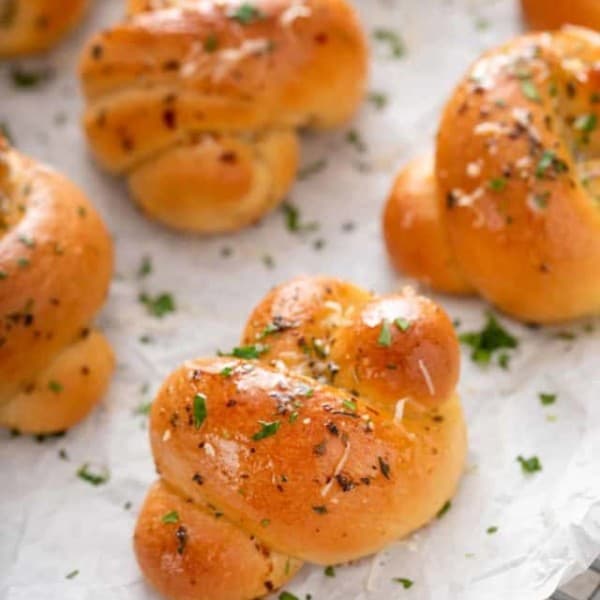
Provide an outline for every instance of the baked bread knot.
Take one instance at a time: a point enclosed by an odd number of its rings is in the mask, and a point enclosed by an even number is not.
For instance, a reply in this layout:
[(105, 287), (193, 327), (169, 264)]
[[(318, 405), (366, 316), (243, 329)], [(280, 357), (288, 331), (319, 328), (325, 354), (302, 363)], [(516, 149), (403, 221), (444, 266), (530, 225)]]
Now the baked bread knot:
[(80, 21), (88, 4), (88, 0), (0, 0), (0, 56), (14, 56), (34, 53), (46, 50), (54, 45)]
[(577, 25), (600, 30), (600, 4), (595, 0), (561, 0), (550, 2), (546, 0), (521, 0), (523, 14), (527, 22), (532, 29), (541, 30), (557, 29), (564, 25)]
[(79, 70), (87, 103), (84, 119), (85, 130), (97, 160), (110, 172), (127, 176), (133, 198), (148, 215), (176, 229), (205, 233), (232, 231), (255, 222), (278, 204), (290, 188), (297, 172), (299, 127), (328, 128), (342, 124), (353, 115), (364, 94), (367, 68), (366, 42), (357, 17), (345, 0), (260, 0), (244, 3), (233, 0), (220, 2), (159, 0), (130, 2), (130, 18), (93, 38), (84, 50)]
[(104, 225), (84, 195), (66, 178), (10, 148), (0, 136), (0, 425), (24, 432), (43, 433), (62, 431), (77, 423), (92, 409), (106, 389), (114, 364), (111, 348), (102, 334), (91, 327), (91, 321), (105, 299), (112, 270), (112, 245)]
[(134, 536), (135, 551), (144, 574), (160, 592), (170, 599), (245, 600), (262, 596), (285, 584), (305, 561), (326, 565), (352, 560), (373, 553), (427, 523), (455, 493), (464, 463), (466, 448), (465, 423), (456, 390), (459, 368), (459, 350), (452, 324), (440, 307), (408, 290), (401, 294), (377, 297), (344, 281), (323, 277), (301, 277), (278, 287), (266, 296), (249, 318), (240, 346), (227, 356), (189, 361), (167, 378), (152, 407), (150, 429), (152, 449), (160, 479), (151, 490), (142, 509)]
[(558, 32), (526, 35), (487, 53), (473, 65), (445, 107), (438, 134), (436, 155), (409, 163), (396, 181), (384, 213), (383, 224), (386, 243), (392, 261), (398, 269), (442, 291), (457, 293), (477, 292), (504, 311), (522, 320), (540, 323), (557, 322), (600, 312), (600, 127), (600, 35), (582, 28), (567, 27)]

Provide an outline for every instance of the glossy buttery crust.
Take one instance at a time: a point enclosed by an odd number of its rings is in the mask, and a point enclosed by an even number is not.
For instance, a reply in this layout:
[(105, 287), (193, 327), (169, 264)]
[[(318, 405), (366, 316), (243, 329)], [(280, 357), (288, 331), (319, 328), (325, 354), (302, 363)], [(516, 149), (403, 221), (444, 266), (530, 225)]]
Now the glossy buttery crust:
[(236, 2), (179, 1), (175, 2), (130, 2), (130, 18), (91, 39), (82, 53), (80, 73), (87, 104), (84, 119), (85, 130), (97, 160), (109, 171), (127, 176), (133, 196), (146, 213), (172, 227), (205, 233), (235, 230), (257, 221), (283, 198), (295, 178), (298, 160), (297, 127), (325, 128), (342, 124), (353, 115), (365, 91), (367, 48), (356, 14), (344, 0), (260, 0), (249, 4), (251, 11), (246, 17), (236, 17), (241, 5)]
[(88, 0), (0, 0), (0, 56), (12, 56), (35, 53), (48, 49), (55, 44), (80, 21), (88, 4)]
[(541, 30), (557, 29), (564, 25), (577, 25), (600, 30), (600, 3), (596, 0), (521, 0), (524, 17), (532, 29)]
[(444, 291), (463, 293), (477, 292), (508, 313), (524, 320), (543, 323), (561, 321), (600, 312), (600, 161), (600, 129), (597, 125), (600, 108), (600, 36), (586, 29), (569, 27), (559, 32), (526, 35), (486, 54), (473, 65), (446, 106), (439, 129), (435, 159), (421, 159), (408, 165), (396, 182), (384, 214), (384, 233), (389, 253), (396, 267)]
[(112, 244), (103, 223), (83, 194), (63, 176), (13, 150), (0, 137), (0, 222), (2, 226), (0, 237), (0, 425), (26, 432), (40, 433), (61, 431), (72, 426), (84, 417), (98, 401), (107, 386), (114, 364), (113, 354), (104, 335), (90, 327), (90, 322), (105, 299), (112, 270)]
[[(300, 277), (273, 290), (251, 314), (241, 342), (261, 354), (258, 361), (227, 357), (190, 360), (168, 377), (153, 404), (150, 427), (151, 444), (160, 480), (151, 490), (140, 514), (134, 537), (135, 549), (143, 573), (165, 597), (175, 600), (246, 600), (269, 593), (289, 580), (305, 560), (326, 566), (368, 555), (427, 523), (454, 494), (463, 468), (466, 449), (465, 427), (461, 407), (455, 392), (459, 369), (459, 353), (454, 330), (445, 313), (436, 305), (410, 291), (381, 298), (345, 282), (325, 277)], [(199, 420), (194, 399), (200, 397), (207, 411)], [(165, 523), (165, 514), (178, 512), (178, 519)], [(276, 430), (259, 440), (267, 425)]]

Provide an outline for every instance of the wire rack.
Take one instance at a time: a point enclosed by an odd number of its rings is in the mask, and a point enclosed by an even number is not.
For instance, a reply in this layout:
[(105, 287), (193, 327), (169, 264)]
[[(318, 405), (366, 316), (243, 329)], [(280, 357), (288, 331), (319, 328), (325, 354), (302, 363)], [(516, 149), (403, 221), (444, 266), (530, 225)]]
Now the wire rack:
[(600, 600), (600, 559), (597, 559), (591, 566), (588, 571), (584, 573), (568, 584), (559, 590), (552, 596), (550, 600)]

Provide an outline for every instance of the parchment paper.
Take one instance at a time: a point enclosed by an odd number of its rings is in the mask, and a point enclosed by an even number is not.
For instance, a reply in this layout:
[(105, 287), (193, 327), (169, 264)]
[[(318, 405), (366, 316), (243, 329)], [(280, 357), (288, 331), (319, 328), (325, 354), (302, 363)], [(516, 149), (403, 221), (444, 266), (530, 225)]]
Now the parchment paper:
[[(4, 600), (151, 600), (157, 597), (143, 581), (132, 554), (131, 537), (138, 508), (154, 475), (144, 415), (136, 412), (152, 395), (167, 373), (184, 360), (234, 346), (250, 309), (271, 286), (299, 273), (325, 273), (344, 277), (382, 293), (398, 289), (403, 283), (389, 269), (381, 242), (380, 213), (394, 174), (403, 162), (432, 143), (441, 105), (469, 63), (483, 50), (520, 30), (516, 5), (509, 1), (427, 0), (355, 0), (370, 33), (379, 26), (397, 30), (407, 46), (404, 58), (392, 59), (387, 44), (375, 41), (371, 90), (386, 93), (390, 103), (381, 110), (367, 102), (353, 125), (335, 133), (306, 136), (302, 145), (305, 166), (326, 158), (328, 167), (295, 185), (291, 198), (304, 222), (318, 221), (318, 231), (301, 235), (290, 233), (280, 211), (239, 235), (202, 239), (170, 232), (139, 215), (127, 198), (123, 183), (101, 173), (91, 162), (77, 122), (82, 108), (74, 72), (79, 47), (89, 33), (120, 18), (123, 3), (117, 0), (96, 0), (88, 20), (67, 43), (46, 57), (18, 64), (53, 66), (54, 77), (31, 91), (15, 89), (10, 80), (10, 63), (0, 67), (0, 121), (7, 122), (18, 147), (64, 171), (86, 190), (109, 224), (117, 247), (117, 270), (109, 300), (99, 319), (118, 352), (118, 370), (105, 401), (85, 422), (62, 437), (38, 443), (33, 438), (0, 433), (0, 597)], [(409, 598), (413, 600), (481, 600), (505, 598), (543, 600), (560, 584), (584, 569), (600, 551), (600, 328), (593, 321), (534, 331), (504, 318), (503, 322), (521, 341), (507, 372), (496, 366), (481, 368), (464, 356), (461, 389), (469, 425), (468, 466), (460, 490), (444, 517), (378, 556), (336, 570), (336, 578), (326, 577), (321, 568), (306, 567), (288, 589), (301, 597), (310, 592), (315, 600)], [(482, 327), (485, 303), (437, 297), (465, 331)], [(139, 291), (173, 293), (177, 311), (160, 320), (149, 315), (138, 301)], [(85, 462), (110, 470), (110, 481), (95, 488), (75, 475)], [(542, 471), (526, 477), (516, 460), (517, 455), (540, 457)], [(151, 257), (154, 272), (141, 280), (136, 274), (143, 256)], [(358, 131), (367, 149), (362, 152), (346, 140), (348, 128)], [(557, 394), (555, 405), (541, 406), (539, 392)], [(415, 582), (409, 590), (391, 578), (406, 578)]]

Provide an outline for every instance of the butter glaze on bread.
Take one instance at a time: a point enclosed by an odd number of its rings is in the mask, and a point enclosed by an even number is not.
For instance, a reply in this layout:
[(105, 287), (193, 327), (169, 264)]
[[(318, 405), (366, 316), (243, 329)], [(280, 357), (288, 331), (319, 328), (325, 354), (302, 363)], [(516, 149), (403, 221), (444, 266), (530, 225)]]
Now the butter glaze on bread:
[(548, 30), (557, 29), (564, 25), (574, 25), (583, 26), (591, 29), (600, 30), (600, 3), (596, 0), (521, 0), (523, 14), (530, 27), (537, 30)]
[[(259, 360), (225, 357), (190, 360), (167, 378), (152, 407), (150, 429), (152, 449), (160, 479), (150, 491), (139, 518), (134, 537), (135, 549), (143, 573), (164, 596), (171, 599), (241, 600), (265, 595), (288, 582), (304, 561), (325, 565), (356, 559), (377, 551), (428, 522), (454, 494), (463, 468), (466, 449), (465, 427), (461, 407), (455, 392), (459, 368), (458, 344), (450, 321), (438, 306), (410, 291), (380, 298), (343, 281), (322, 277), (300, 277), (273, 290), (251, 314), (242, 339), (242, 353), (254, 348)], [(164, 516), (176, 511), (177, 521)]]
[(443, 291), (466, 293), (475, 291), (506, 312), (521, 319), (541, 323), (560, 321), (600, 313), (600, 139), (598, 121), (600, 110), (600, 36), (590, 30), (568, 27), (559, 32), (526, 35), (487, 53), (473, 65), (448, 102), (440, 124), (435, 157), (424, 170), (422, 161), (409, 164), (396, 182), (384, 214), (384, 231), (389, 253), (397, 268)]
[(0, 222), (2, 226), (0, 237), (0, 425), (26, 432), (38, 433), (62, 431), (77, 423), (94, 407), (107, 387), (114, 364), (112, 351), (103, 335), (91, 327), (91, 321), (105, 299), (112, 270), (112, 244), (103, 223), (81, 191), (61, 175), (13, 150), (0, 137)]
[(147, 214), (174, 228), (206, 233), (235, 230), (257, 221), (283, 198), (295, 178), (298, 160), (298, 127), (328, 128), (342, 124), (353, 115), (365, 91), (367, 47), (357, 16), (344, 0), (261, 0), (248, 4), (250, 11), (242, 14), (239, 2), (179, 2), (131, 2), (129, 19), (93, 37), (82, 52), (80, 73), (87, 104), (83, 124), (96, 159), (109, 171), (127, 176), (132, 195)]
[(87, 0), (0, 0), (0, 56), (14, 56), (39, 52), (48, 49), (54, 45), (80, 21), (88, 4)]

